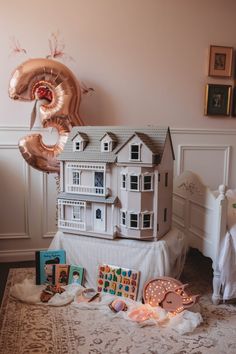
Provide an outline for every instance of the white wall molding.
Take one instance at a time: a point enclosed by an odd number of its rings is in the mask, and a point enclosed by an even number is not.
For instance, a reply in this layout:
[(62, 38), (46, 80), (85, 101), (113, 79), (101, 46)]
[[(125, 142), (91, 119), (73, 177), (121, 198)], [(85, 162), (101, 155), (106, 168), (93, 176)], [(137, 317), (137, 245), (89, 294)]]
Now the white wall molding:
[(197, 134), (204, 135), (220, 135), (218, 136), (225, 135), (236, 135), (236, 129), (211, 129), (207, 128), (209, 129), (186, 128), (187, 129), (181, 128), (170, 128), (171, 134), (188, 134), (199, 135)]
[[(236, 129), (213, 129), (207, 128), (203, 129), (195, 128), (177, 128), (173, 127), (173, 128), (170, 127), (171, 134), (204, 134), (225, 135), (236, 135)], [(44, 128), (41, 126), (35, 126), (30, 130), (29, 126), (5, 126), (7, 125), (1, 126), (0, 124), (0, 131), (31, 131), (29, 132), (35, 131), (50, 132), (51, 128)]]
[(24, 261), (28, 261), (35, 260), (35, 252), (38, 250), (43, 250), (46, 248), (42, 248), (38, 249), (28, 249), (12, 250), (8, 250), (0, 251), (0, 262), (9, 262)]
[(49, 228), (49, 218), (48, 220), (49, 213), (48, 198), (47, 198), (49, 190), (48, 189), (48, 175), (44, 173), (42, 175), (41, 173), (42, 192), (42, 237), (45, 238), (50, 238), (54, 237), (55, 233), (55, 231), (50, 231)]
[(28, 132), (37, 131), (50, 131), (50, 128), (45, 128), (38, 126), (34, 126), (30, 131), (30, 127), (28, 126), (0, 126), (0, 131), (24, 131)]
[[(27, 239), (31, 238), (29, 232), (29, 201), (30, 189), (29, 176), (30, 170), (28, 164), (26, 164), (25, 160), (22, 159), (23, 176), (24, 188), (24, 227), (25, 231), (24, 232), (14, 233), (0, 233), (0, 240), (19, 239)], [(0, 150), (4, 150), (2, 149), (9, 150), (14, 149), (18, 150), (18, 145), (14, 144), (0, 144)]]
[(177, 171), (177, 175), (180, 175), (184, 170), (184, 160), (185, 156), (184, 155), (186, 151), (196, 150), (203, 151), (210, 151), (208, 150), (217, 151), (223, 151), (224, 153), (224, 158), (223, 163), (224, 167), (222, 172), (223, 174), (223, 178), (222, 183), (226, 185), (228, 185), (229, 181), (229, 171), (230, 151), (230, 146), (228, 145), (195, 145), (187, 144), (185, 145), (178, 145), (178, 150)]

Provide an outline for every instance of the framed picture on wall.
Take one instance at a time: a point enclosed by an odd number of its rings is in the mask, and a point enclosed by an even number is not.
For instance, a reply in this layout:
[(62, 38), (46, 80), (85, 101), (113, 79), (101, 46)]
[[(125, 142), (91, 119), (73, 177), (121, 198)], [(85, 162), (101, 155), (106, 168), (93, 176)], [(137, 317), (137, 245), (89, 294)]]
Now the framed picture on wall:
[(230, 106), (232, 87), (231, 85), (209, 84), (206, 85), (205, 100), (205, 104), (204, 111), (205, 115), (220, 116), (228, 116), (230, 113)]
[(233, 47), (216, 46), (212, 45), (210, 46), (209, 67), (209, 71), (208, 75), (214, 77), (226, 77), (230, 78), (232, 74), (233, 49)]

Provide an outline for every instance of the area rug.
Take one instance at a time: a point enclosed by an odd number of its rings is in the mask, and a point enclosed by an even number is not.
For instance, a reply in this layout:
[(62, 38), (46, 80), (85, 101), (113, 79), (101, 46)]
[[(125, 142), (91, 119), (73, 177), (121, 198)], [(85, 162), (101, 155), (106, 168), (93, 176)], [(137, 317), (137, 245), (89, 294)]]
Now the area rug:
[(10, 288), (14, 284), (20, 282), (27, 276), (34, 275), (34, 268), (11, 269), (9, 275), (1, 310), (0, 321), (0, 354), (29, 354), (33, 353), (68, 354), (85, 354), (89, 353), (106, 354), (160, 354), (164, 353), (173, 354), (199, 354), (203, 353), (230, 354), (236, 353), (236, 303), (221, 304), (215, 307), (211, 302), (211, 264), (204, 257), (191, 255), (187, 261), (181, 280), (190, 283), (192, 291), (201, 293), (200, 310), (204, 321), (192, 334), (180, 335), (172, 330), (164, 329), (160, 330), (156, 327), (145, 327), (141, 328), (120, 318), (111, 319), (96, 311), (84, 311), (69, 305), (55, 308), (55, 307), (25, 304), (9, 297)]

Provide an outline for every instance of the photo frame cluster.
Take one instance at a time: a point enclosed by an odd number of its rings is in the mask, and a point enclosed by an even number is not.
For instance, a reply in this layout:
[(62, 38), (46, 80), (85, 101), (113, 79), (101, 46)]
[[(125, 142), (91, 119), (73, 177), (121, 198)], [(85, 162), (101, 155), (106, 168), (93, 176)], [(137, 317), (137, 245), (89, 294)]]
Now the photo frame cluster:
[[(236, 115), (236, 86), (233, 90), (232, 85), (228, 84), (213, 83), (211, 84), (206, 84), (205, 95), (205, 99), (204, 114), (208, 116), (230, 116), (230, 114), (235, 117)], [(232, 79), (233, 60), (233, 56), (234, 52), (233, 47), (210, 45), (209, 60), (208, 76), (213, 78), (222, 79)]]

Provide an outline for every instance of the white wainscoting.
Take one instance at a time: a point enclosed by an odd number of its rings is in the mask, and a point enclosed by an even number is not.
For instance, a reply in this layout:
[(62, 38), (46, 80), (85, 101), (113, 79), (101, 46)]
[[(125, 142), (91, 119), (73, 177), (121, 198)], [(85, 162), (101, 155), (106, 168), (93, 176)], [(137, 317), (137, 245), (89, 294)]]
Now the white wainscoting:
[(180, 129), (171, 129), (173, 144), (176, 157), (174, 174), (178, 175), (185, 170), (191, 170), (199, 175), (205, 184), (209, 186), (211, 190), (216, 190), (220, 184), (224, 184), (231, 188), (236, 188), (236, 156), (235, 152), (236, 144), (236, 130), (218, 130)]
[[(1, 197), (0, 212), (0, 262), (7, 261), (29, 260), (34, 259), (35, 250), (46, 249), (49, 245), (57, 229), (56, 224), (56, 199), (57, 191), (55, 174), (45, 174), (30, 167), (23, 159), (18, 148), (18, 141), (21, 137), (32, 133), (25, 127), (6, 127), (0, 127), (0, 193)], [(221, 184), (226, 184), (231, 188), (236, 188), (236, 130), (227, 130), (221, 131), (215, 130), (171, 129), (175, 158), (175, 176), (187, 169), (192, 170), (200, 176), (204, 182), (212, 189), (216, 189)], [(45, 129), (36, 128), (32, 131), (46, 135), (47, 143), (55, 142), (57, 135)]]
[[(29, 134), (40, 133), (44, 135), (44, 129), (35, 129), (31, 133), (26, 127), (0, 127), (0, 193), (1, 197), (0, 212), (0, 262), (24, 260), (30, 260), (34, 259), (36, 250), (43, 249), (47, 249), (57, 229), (56, 224), (56, 198), (57, 194), (56, 181), (56, 174), (45, 174), (30, 167), (22, 157), (18, 148), (18, 142), (20, 138)], [(52, 140), (52, 144), (56, 139), (54, 131), (51, 135), (47, 129), (47, 144)]]
[(196, 173), (200, 175), (204, 180), (207, 185), (211, 185), (212, 189), (217, 189), (220, 180), (222, 184), (228, 185), (229, 181), (229, 173), (230, 147), (229, 145), (210, 145), (212, 144), (204, 145), (183, 145), (178, 145), (177, 158), (178, 156), (177, 165), (177, 175), (181, 174), (184, 170), (191, 170)]

